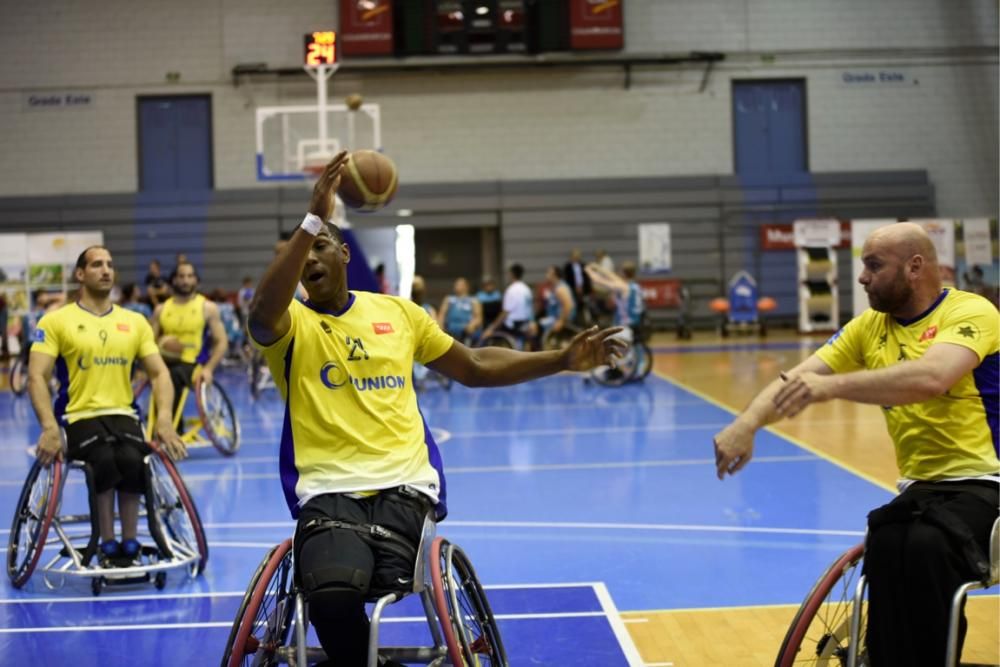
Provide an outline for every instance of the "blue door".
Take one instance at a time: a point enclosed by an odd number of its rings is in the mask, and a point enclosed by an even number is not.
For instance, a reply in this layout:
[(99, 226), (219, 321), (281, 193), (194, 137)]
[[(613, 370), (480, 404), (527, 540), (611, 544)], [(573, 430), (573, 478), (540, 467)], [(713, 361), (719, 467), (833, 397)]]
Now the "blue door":
[(755, 176), (800, 174), (808, 171), (804, 80), (788, 81), (733, 81), (733, 96), (735, 171), (739, 176)]
[(213, 185), (211, 100), (209, 95), (166, 97), (138, 97), (139, 190), (143, 192), (157, 192), (187, 190), (211, 190)]

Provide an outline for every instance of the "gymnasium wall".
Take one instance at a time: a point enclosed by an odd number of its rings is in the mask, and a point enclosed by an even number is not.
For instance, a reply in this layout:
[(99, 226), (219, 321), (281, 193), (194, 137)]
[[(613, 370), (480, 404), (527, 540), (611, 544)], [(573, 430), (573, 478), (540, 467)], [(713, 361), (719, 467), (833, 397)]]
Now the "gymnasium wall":
[[(635, 255), (635, 222), (674, 221), (679, 275), (707, 284), (750, 263), (767, 283), (773, 270), (755, 253), (754, 228), (762, 222), (787, 220), (794, 213), (972, 216), (997, 216), (998, 142), (997, 6), (995, 0), (905, 0), (813, 2), (790, 0), (624, 0), (627, 57), (717, 50), (727, 57), (707, 72), (704, 64), (495, 69), (354, 70), (331, 79), (331, 98), (359, 91), (382, 107), (385, 149), (401, 168), (401, 207), (408, 193), (440, 192), (431, 208), (417, 195), (415, 225), (500, 225), (503, 260), (529, 263), (529, 277), (539, 278), (545, 265), (564, 261), (569, 246), (606, 247), (619, 261)], [(307, 76), (252, 76), (234, 82), (231, 68), (240, 63), (266, 63), (270, 69), (293, 68), (301, 61), (302, 33), (336, 25), (336, 0), (267, 1), (117, 0), (88, 3), (39, 0), (32, 3), (0, 3), (0, 227), (63, 228), (108, 224), (117, 232), (121, 267), (139, 276), (153, 247), (165, 261), (199, 234), (195, 257), (212, 262), (219, 280), (232, 283), (267, 260), (275, 235), (305, 204), (305, 189), (258, 184), (254, 179), (254, 107), (313, 102), (315, 87)], [(733, 178), (732, 80), (797, 77), (806, 81), (811, 200), (792, 211), (778, 199), (752, 204), (757, 194)], [(190, 201), (137, 201), (136, 95), (212, 94), (215, 194)], [(80, 109), (30, 110), (29, 96), (75, 91), (91, 95), (92, 103)], [(844, 73), (882, 70), (903, 73), (902, 85), (845, 84)], [(899, 174), (919, 174), (913, 205), (901, 205), (890, 182)], [(827, 187), (844, 178), (865, 185), (862, 205), (850, 205)], [(535, 187), (532, 198), (497, 201), (492, 209), (470, 193), (515, 191)], [(748, 203), (733, 209), (719, 191)], [(525, 242), (540, 233), (553, 242)]]

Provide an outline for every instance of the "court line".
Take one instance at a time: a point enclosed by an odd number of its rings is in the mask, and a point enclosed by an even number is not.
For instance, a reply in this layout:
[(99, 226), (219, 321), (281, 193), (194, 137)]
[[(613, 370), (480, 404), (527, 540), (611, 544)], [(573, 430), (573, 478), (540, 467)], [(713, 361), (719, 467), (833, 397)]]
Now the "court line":
[[(56, 597), (40, 598), (0, 598), (0, 605), (7, 604), (41, 604), (64, 603), (98, 602), (135, 601), (173, 599), (194, 599), (232, 597), (242, 597), (246, 591), (232, 591), (189, 593), (171, 593), (140, 595), (109, 595), (67, 598)], [(578, 588), (594, 588), (596, 582), (560, 582), (556, 583), (494, 584), (482, 586), (487, 590), (555, 589)], [(209, 544), (214, 547), (214, 542)]]
[[(626, 462), (608, 462), (496, 466), (483, 466), (449, 467), (447, 471), (448, 475), (459, 474), (510, 472), (531, 472), (606, 469), (618, 469), (693, 466), (714, 466), (714, 459), (703, 458), (701, 459), (679, 459)], [(183, 475), (184, 482), (216, 481), (220, 482), (242, 480), (278, 479), (280, 473), (264, 472), (251, 473), (226, 471), (221, 474), (200, 473)], [(814, 461), (819, 457), (808, 454), (785, 456), (762, 456), (753, 458), (755, 463), (778, 463)], [(22, 486), (24, 481), (8, 480), (0, 480), (0, 486)], [(67, 479), (67, 486), (77, 486), (85, 483), (82, 478)], [(269, 458), (269, 462), (276, 463), (277, 458)]]
[[(885, 483), (870, 475), (856, 468), (849, 463), (833, 456), (779, 429), (775, 424), (764, 428), (775, 435), (863, 479), (882, 489), (888, 490), (894, 495), (899, 492), (894, 485)], [(738, 415), (739, 411), (732, 408), (718, 400), (680, 381), (670, 377), (661, 371), (654, 369), (653, 374), (664, 381), (674, 386), (689, 392), (718, 407), (734, 415)], [(805, 420), (797, 423), (815, 423), (822, 421), (833, 424), (837, 420), (819, 420), (815, 421)]]
[(594, 592), (611, 626), (613, 632), (631, 667), (640, 667), (644, 664), (638, 650), (624, 624), (617, 608), (604, 582), (597, 582), (593, 584)]

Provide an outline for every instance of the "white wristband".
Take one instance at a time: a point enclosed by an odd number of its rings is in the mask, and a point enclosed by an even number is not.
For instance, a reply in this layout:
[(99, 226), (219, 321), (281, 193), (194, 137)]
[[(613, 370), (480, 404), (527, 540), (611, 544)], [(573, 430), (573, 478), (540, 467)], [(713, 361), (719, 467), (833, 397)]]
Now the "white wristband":
[(301, 228), (311, 235), (316, 236), (324, 228), (324, 223), (320, 217), (311, 213), (307, 213), (300, 226)]

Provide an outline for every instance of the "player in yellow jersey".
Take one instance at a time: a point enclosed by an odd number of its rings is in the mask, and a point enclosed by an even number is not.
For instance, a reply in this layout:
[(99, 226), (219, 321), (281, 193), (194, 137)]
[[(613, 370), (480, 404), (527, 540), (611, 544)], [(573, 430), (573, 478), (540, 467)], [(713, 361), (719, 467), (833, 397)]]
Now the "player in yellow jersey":
[(156, 308), (151, 319), (154, 335), (168, 366), (173, 383), (176, 403), (184, 387), (193, 387), (193, 374), (197, 365), (201, 364), (200, 379), (209, 384), (213, 382), (214, 371), (225, 356), (228, 348), (228, 341), (217, 304), (197, 292), (199, 277), (192, 263), (182, 260), (175, 268), (172, 281), (173, 295)]
[[(859, 281), (865, 287), (871, 308), (847, 324), (817, 352), (765, 388), (734, 422), (714, 437), (718, 478), (738, 472), (752, 457), (754, 432), (774, 420), (796, 415), (809, 404), (839, 398), (882, 406), (900, 470), (899, 494), (892, 502), (869, 513), (865, 569), (869, 582), (868, 651), (871, 665), (940, 665), (944, 662), (951, 597), (959, 584), (983, 576), (979, 568), (987, 562), (989, 536), (1000, 506), (1000, 462), (998, 458), (998, 316), (996, 308), (981, 296), (942, 287), (935, 250), (926, 233), (915, 223), (898, 223), (875, 231), (864, 243)], [(966, 625), (962, 619), (959, 652)]]
[[(144, 491), (143, 457), (150, 453), (137, 418), (130, 380), (132, 364), (139, 359), (151, 379), (156, 406), (163, 408), (170, 405), (173, 395), (168, 372), (158, 352), (149, 325), (143, 316), (113, 304), (110, 296), (115, 276), (110, 252), (96, 245), (83, 251), (76, 262), (75, 279), (82, 285), (79, 300), (44, 315), (35, 328), (29, 362), (28, 391), (42, 431), (37, 446), (37, 458), (45, 465), (62, 456), (60, 430), (65, 428), (68, 458), (87, 462), (93, 470), (100, 538), (100, 556), (107, 565), (123, 558), (130, 562), (139, 554), (140, 546), (136, 539), (140, 496)], [(184, 458), (185, 447), (171, 425), (167, 411), (156, 423), (157, 437), (174, 460)], [(116, 490), (121, 521), (122, 543), (115, 541), (114, 508)], [(54, 371), (59, 378), (59, 390), (54, 406), (48, 384)]]
[[(409, 589), (424, 516), (431, 512), (438, 521), (445, 516), (446, 489), (440, 454), (420, 413), (412, 383), (412, 368), (415, 360), (466, 385), (491, 386), (517, 383), (566, 370), (586, 370), (609, 362), (621, 354), (621, 343), (608, 337), (621, 330), (587, 330), (562, 351), (527, 353), (497, 348), (470, 349), (448, 336), (420, 306), (400, 297), (348, 290), (346, 269), (351, 255), (337, 227), (325, 223), (333, 213), (333, 198), (347, 154), (338, 153), (318, 179), (306, 219), (264, 273), (251, 304), (248, 325), (252, 342), (264, 355), (287, 407), (280, 448), (280, 475), (287, 504), (298, 521), (294, 542), (297, 573), (309, 598), (310, 618), (332, 665), (364, 666), (367, 654), (368, 620), (362, 600), (374, 591)], [(309, 293), (306, 302), (292, 300), (299, 280)]]

